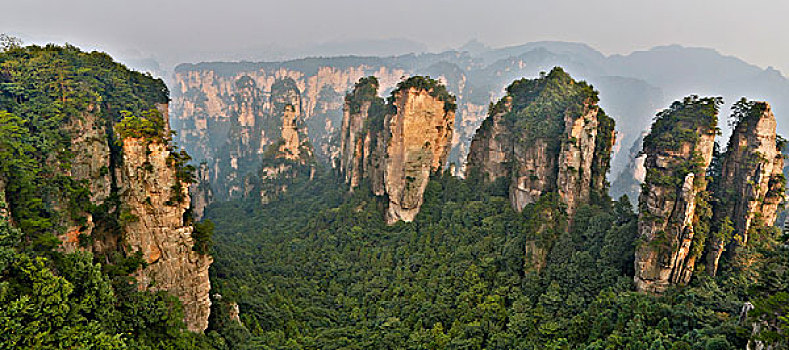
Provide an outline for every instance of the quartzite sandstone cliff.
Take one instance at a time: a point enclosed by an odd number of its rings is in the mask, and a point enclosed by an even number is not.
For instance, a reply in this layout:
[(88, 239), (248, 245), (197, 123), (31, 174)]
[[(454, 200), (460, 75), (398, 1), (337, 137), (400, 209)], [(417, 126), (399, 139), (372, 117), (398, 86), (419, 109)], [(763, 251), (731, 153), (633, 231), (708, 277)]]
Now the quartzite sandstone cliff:
[(455, 101), (437, 81), (419, 76), (407, 79), (400, 83), (387, 104), (377, 95), (379, 84), (375, 77), (363, 78), (346, 98), (342, 128), (340, 154), (340, 172), (352, 190), (367, 180), (373, 193), (388, 198), (386, 221), (390, 224), (400, 220), (412, 222), (422, 205), (423, 195), (431, 174), (442, 170), (446, 164), (453, 133)]
[(784, 199), (784, 157), (781, 151), (782, 147), (776, 133), (776, 119), (768, 103), (764, 102), (748, 102), (744, 100), (735, 106), (734, 117), (737, 123), (722, 158), (721, 170), (715, 192), (716, 200), (714, 214), (720, 230), (720, 222), (726, 218), (732, 222), (734, 231), (727, 234), (720, 232), (712, 237), (707, 257), (707, 271), (712, 275), (716, 274), (721, 256), (726, 249), (733, 261), (739, 247), (749, 246), (750, 236), (749, 231), (754, 227), (769, 227), (774, 225), (777, 219), (779, 206)]
[(694, 96), (677, 103), (659, 114), (649, 134), (644, 139), (643, 151), (646, 156), (645, 165), (647, 174), (639, 201), (639, 232), (641, 243), (636, 249), (635, 262), (635, 280), (638, 291), (661, 293), (670, 285), (687, 283), (692, 275), (696, 262), (703, 250), (703, 241), (694, 238), (694, 227), (701, 219), (697, 214), (697, 205), (706, 189), (706, 172), (712, 159), (717, 125), (717, 116), (720, 100), (713, 98), (700, 99)]
[[(176, 176), (177, 167), (174, 163), (175, 151), (168, 143), (167, 104), (156, 104), (156, 116), (161, 119), (163, 128), (159, 137), (139, 138), (130, 137), (119, 141), (122, 145), (120, 149), (113, 148), (112, 144), (119, 136), (100, 114), (100, 106), (90, 105), (87, 111), (69, 119), (66, 129), (71, 138), (70, 148), (74, 155), (70, 167), (65, 174), (78, 181), (85, 181), (90, 191), (90, 201), (95, 205), (107, 205), (108, 198), (115, 193), (119, 196), (118, 207), (110, 210), (118, 210), (126, 219), (122, 224), (122, 234), (113, 231), (105, 218), (96, 219), (88, 212), (80, 213), (85, 222), (65, 221), (66, 231), (60, 237), (64, 251), (85, 249), (100, 255), (123, 249), (128, 256), (140, 251), (147, 265), (134, 273), (142, 290), (165, 290), (178, 297), (183, 304), (187, 327), (192, 331), (201, 332), (206, 329), (210, 310), (208, 269), (212, 260), (210, 256), (193, 251), (192, 227), (184, 215), (190, 208), (188, 185)], [(80, 235), (89, 238), (90, 246), (80, 245)], [(54, 205), (63, 208), (66, 202), (60, 201)]]
[(614, 139), (614, 121), (597, 106), (597, 93), (587, 84), (575, 81), (560, 68), (556, 68), (548, 74), (533, 80), (523, 79), (515, 82), (507, 88), (507, 95), (491, 108), (489, 117), (485, 120), (472, 141), (468, 158), (466, 173), (467, 177), (482, 176), (487, 183), (501, 179), (509, 182), (509, 195), (512, 207), (521, 212), (526, 205), (536, 202), (545, 193), (557, 193), (567, 208), (567, 213), (571, 218), (579, 205), (606, 196), (607, 188), (605, 177), (608, 170), (611, 150)]
[[(302, 102), (299, 110), (310, 142), (314, 146), (315, 160), (333, 166), (339, 164), (343, 97), (360, 78), (371, 75), (378, 76), (381, 91), (393, 90), (402, 77), (418, 72), (426, 72), (447, 84), (449, 89), (458, 96), (459, 106), (455, 122), (461, 129), (453, 134), (450, 158), (461, 166), (472, 135), (483, 118), (490, 93), (486, 90), (472, 90), (466, 83), (465, 73), (454, 64), (441, 62), (443, 56), (425, 57), (426, 66), (410, 57), (386, 59), (352, 57), (342, 58), (308, 59), (276, 63), (212, 63), (179, 66), (176, 70), (173, 90), (174, 94), (172, 121), (174, 129), (178, 130), (177, 140), (197, 162), (206, 162), (209, 180), (216, 200), (225, 200), (242, 196), (246, 175), (257, 173), (261, 164), (260, 160), (267, 146), (277, 141), (279, 132), (266, 123), (272, 110), (271, 104), (276, 82), (285, 79), (291, 80), (300, 93)], [(464, 93), (475, 93), (474, 102)]]

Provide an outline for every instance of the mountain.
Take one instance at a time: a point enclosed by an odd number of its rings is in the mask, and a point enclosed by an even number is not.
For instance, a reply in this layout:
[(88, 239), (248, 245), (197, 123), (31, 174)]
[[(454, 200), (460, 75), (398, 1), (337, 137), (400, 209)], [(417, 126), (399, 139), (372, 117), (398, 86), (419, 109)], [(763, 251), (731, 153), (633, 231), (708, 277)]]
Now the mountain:
[(435, 80), (421, 76), (413, 76), (399, 83), (385, 105), (378, 95), (379, 82), (375, 77), (362, 78), (355, 86), (353, 91), (346, 96), (341, 134), (342, 138), (339, 172), (352, 191), (363, 182), (368, 183), (374, 194), (388, 199), (385, 219), (389, 225), (399, 221), (412, 222), (419, 212), (423, 202), (423, 196), (431, 175), (442, 171), (446, 165), (455, 119), (455, 97), (448, 93), (446, 87)]
[(0, 143), (3, 155), (0, 161), (0, 230), (0, 280), (3, 326), (2, 348), (26, 348), (136, 348), (197, 341), (208, 325), (211, 302), (209, 297), (210, 231), (192, 220), (188, 187), (193, 180), (193, 167), (188, 164), (190, 157), (173, 144), (168, 121), (168, 90), (161, 80), (128, 69), (101, 52), (84, 52), (72, 46), (16, 47), (0, 53)]
[[(272, 81), (285, 76), (294, 79), (304, 98), (303, 115), (307, 124), (310, 141), (315, 148), (317, 159), (325, 164), (334, 164), (338, 152), (342, 97), (363, 76), (374, 75), (378, 77), (383, 94), (393, 89), (401, 76), (428, 75), (441, 81), (457, 99), (456, 121), (448, 162), (457, 165), (456, 175), (462, 174), (473, 134), (485, 118), (487, 105), (504, 95), (504, 88), (513, 80), (538, 75), (560, 65), (575, 77), (586, 81), (599, 91), (601, 98), (600, 106), (617, 119), (617, 137), (610, 176), (615, 178), (627, 164), (627, 150), (647, 127), (658, 110), (672, 101), (688, 94), (720, 95), (727, 101), (735, 101), (742, 97), (773, 101), (772, 107), (779, 116), (789, 111), (782, 101), (789, 101), (789, 81), (773, 68), (761, 69), (736, 58), (722, 55), (714, 50), (676, 46), (658, 47), (625, 55), (606, 56), (585, 44), (557, 42), (537, 42), (493, 50), (479, 45), (471, 45), (468, 51), (451, 51), (435, 54), (412, 54), (390, 57), (368, 57), (356, 56), (300, 59), (280, 62), (222, 62), (178, 65), (172, 85), (174, 100), (171, 118), (174, 126), (181, 131), (178, 140), (198, 161), (217, 162), (217, 152), (226, 142), (235, 143), (233, 135), (228, 135), (229, 124), (238, 118), (233, 110), (233, 96), (238, 93), (235, 82), (247, 76), (257, 82), (257, 90), (264, 95), (268, 93)], [(209, 182), (219, 189), (216, 194), (218, 199), (234, 197), (227, 189), (229, 179), (223, 175), (223, 166), (208, 166)], [(789, 132), (789, 126), (780, 123), (779, 132)]]
[[(216, 258), (211, 276), (223, 298), (237, 303), (240, 321), (248, 331), (239, 343), (248, 346), (323, 348), (341, 347), (414, 349), (481, 348), (741, 348), (748, 346), (782, 347), (786, 297), (787, 244), (771, 222), (774, 202), (783, 193), (784, 179), (775, 172), (782, 165), (775, 153), (783, 144), (775, 132), (775, 119), (766, 103), (743, 101), (736, 106), (733, 152), (720, 153), (714, 145), (722, 99), (690, 96), (663, 109), (643, 139), (645, 183), (640, 196), (638, 214), (627, 200), (614, 201), (606, 195), (605, 174), (611, 154), (615, 119), (602, 110), (597, 92), (559, 67), (534, 79), (518, 79), (511, 83), (473, 137), (464, 179), (442, 170), (451, 120), (450, 94), (437, 81), (417, 75), (402, 81), (387, 100), (379, 96), (380, 82), (374, 77), (362, 77), (344, 99), (338, 167), (317, 164), (312, 181), (292, 181), (278, 200), (264, 204), (250, 197), (213, 203), (205, 215), (216, 223)], [(751, 227), (732, 229), (723, 217), (744, 208), (737, 220), (751, 222)], [(721, 245), (727, 250), (715, 272), (704, 268)]]

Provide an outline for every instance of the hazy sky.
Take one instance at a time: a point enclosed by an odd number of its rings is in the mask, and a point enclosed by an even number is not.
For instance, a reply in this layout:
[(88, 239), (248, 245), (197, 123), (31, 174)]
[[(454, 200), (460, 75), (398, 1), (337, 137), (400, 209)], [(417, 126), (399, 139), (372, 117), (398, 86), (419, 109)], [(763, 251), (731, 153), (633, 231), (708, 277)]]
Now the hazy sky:
[(710, 47), (763, 67), (773, 66), (785, 73), (789, 71), (789, 1), (671, 0), (547, 0), (543, 1), (399, 0), (282, 0), (278, 1), (226, 0), (218, 1), (176, 0), (0, 0), (0, 32), (15, 33), (30, 41), (67, 41), (89, 49), (100, 48), (113, 54), (129, 57), (155, 57), (171, 65), (175, 61), (236, 57), (258, 59), (267, 57), (245, 57), (233, 53), (242, 52), (264, 52), (269, 57), (296, 52), (315, 44), (374, 39), (402, 38), (422, 43), (433, 51), (457, 47), (475, 38), (492, 47), (515, 45), (533, 41), (552, 40), (584, 42), (606, 54), (625, 53), (665, 44)]

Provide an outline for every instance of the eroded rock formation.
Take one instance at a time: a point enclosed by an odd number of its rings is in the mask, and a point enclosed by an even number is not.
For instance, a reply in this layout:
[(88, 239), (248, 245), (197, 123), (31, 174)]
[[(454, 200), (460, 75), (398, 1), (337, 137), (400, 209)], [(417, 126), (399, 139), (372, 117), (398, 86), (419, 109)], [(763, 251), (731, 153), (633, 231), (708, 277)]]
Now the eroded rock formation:
[(124, 138), (123, 143), (123, 158), (121, 167), (116, 170), (119, 182), (122, 216), (127, 218), (123, 224), (124, 246), (128, 253), (141, 252), (147, 266), (136, 273), (140, 289), (167, 291), (178, 297), (183, 304), (186, 324), (191, 331), (201, 332), (207, 328), (210, 305), (209, 295), (210, 287), (208, 268), (212, 261), (210, 256), (193, 251), (192, 226), (184, 220), (184, 214), (189, 208), (190, 202), (187, 184), (177, 177), (171, 151), (161, 140), (147, 140), (143, 138)]
[[(212, 261), (210, 256), (193, 251), (194, 242), (191, 236), (193, 228), (186, 214), (190, 207), (189, 184), (175, 174), (180, 170), (175, 163), (179, 156), (169, 143), (169, 127), (167, 123), (167, 104), (157, 104), (155, 111), (147, 117), (160, 119), (160, 128), (155, 136), (129, 137), (119, 140), (123, 147), (114, 151), (110, 144), (120, 136), (100, 113), (99, 105), (91, 105), (86, 112), (69, 120), (66, 129), (71, 137), (70, 148), (74, 155), (67, 175), (78, 181), (85, 181), (90, 191), (90, 203), (106, 206), (110, 212), (117, 211), (122, 233), (115, 232), (111, 223), (114, 219), (104, 217), (94, 218), (90, 212), (81, 213), (79, 221), (64, 222), (67, 231), (60, 237), (64, 251), (88, 250), (98, 254), (109, 254), (122, 249), (128, 256), (141, 252), (147, 266), (134, 273), (142, 290), (165, 290), (178, 297), (183, 303), (187, 327), (192, 331), (201, 332), (206, 329), (210, 307), (208, 295), (210, 288), (208, 269)], [(115, 192), (118, 196), (117, 202), (106, 202)], [(87, 238), (88, 245), (80, 241), (80, 237)]]
[(392, 95), (388, 104), (384, 104), (382, 99), (377, 96), (378, 80), (373, 77), (363, 78), (346, 98), (341, 138), (340, 171), (352, 190), (366, 180), (374, 194), (389, 198), (385, 217), (388, 224), (400, 221), (413, 221), (422, 204), (424, 192), (431, 174), (444, 168), (451, 144), (455, 115), (454, 97), (449, 94), (444, 86), (429, 78), (417, 76), (402, 81)]
[(694, 227), (701, 219), (697, 213), (697, 207), (706, 189), (705, 175), (713, 156), (718, 110), (721, 100), (714, 98), (699, 98), (692, 96), (681, 102), (675, 102), (670, 108), (659, 113), (649, 135), (644, 138), (643, 151), (646, 156), (645, 165), (647, 174), (639, 202), (639, 233), (642, 243), (636, 248), (635, 263), (635, 283), (639, 291), (661, 293), (671, 284), (686, 284), (692, 275), (696, 261), (702, 252), (704, 242), (694, 235)]
[[(101, 264), (107, 276), (126, 275), (136, 277), (140, 290), (166, 291), (180, 298), (185, 307), (185, 318), (188, 329), (199, 332), (206, 329), (210, 303), (207, 297), (210, 286), (208, 276), (209, 256), (195, 251), (192, 222), (189, 212), (190, 201), (187, 188), (193, 179), (188, 154), (176, 149), (168, 123), (169, 92), (163, 81), (141, 73), (130, 71), (105, 54), (82, 52), (74, 46), (20, 47), (19, 55), (0, 78), (3, 83), (21, 87), (14, 94), (2, 96), (2, 108), (4, 153), (8, 158), (0, 172), (0, 200), (7, 200), (7, 208), (0, 209), (0, 215), (9, 214), (10, 221), (30, 238), (47, 237), (45, 251), (51, 247), (49, 237), (57, 236), (61, 242), (59, 248), (68, 253), (79, 250), (92, 253), (94, 261)], [(40, 86), (51, 83), (58, 76), (61, 94), (53, 94)], [(56, 57), (58, 72), (42, 69), (51, 66)]]
[[(719, 260), (725, 249), (732, 258), (736, 256), (738, 247), (748, 246), (752, 227), (769, 227), (774, 225), (777, 219), (779, 206), (784, 199), (785, 190), (783, 176), (784, 159), (781, 151), (782, 147), (776, 133), (776, 119), (768, 103), (741, 101), (735, 105), (733, 118), (736, 124), (726, 150), (722, 157), (721, 171), (715, 189), (715, 216), (718, 232), (712, 237), (707, 258), (707, 271), (714, 276), (718, 269)], [(722, 227), (724, 220), (733, 230)]]
[(275, 126), (270, 133), (279, 128), (279, 135), (269, 135), (277, 140), (275, 143), (268, 145), (262, 157), (261, 169), (259, 171), (259, 178), (253, 186), (258, 185), (254, 193), (259, 194), (261, 203), (266, 204), (287, 190), (289, 182), (304, 172), (312, 179), (314, 171), (314, 158), (313, 149), (307, 136), (306, 126), (301, 113), (301, 98), (298, 90), (293, 81), (285, 79), (279, 84), (275, 84), (272, 89), (270, 117), (274, 119), (268, 123)]
[(491, 108), (489, 115), (477, 132), (471, 144), (466, 171), (466, 177), (482, 176), (487, 183), (501, 179), (509, 183), (509, 195), (512, 207), (521, 212), (526, 205), (536, 202), (545, 193), (557, 192), (567, 208), (567, 212), (571, 218), (579, 205), (590, 202), (595, 197), (600, 198), (605, 196), (607, 191), (606, 175), (614, 139), (614, 122), (597, 105), (597, 93), (584, 82), (576, 82), (560, 68), (556, 68), (548, 74), (533, 80), (524, 79), (516, 81), (507, 88), (507, 95)]
[[(208, 167), (208, 175), (216, 200), (221, 201), (242, 196), (247, 175), (257, 173), (261, 164), (260, 160), (268, 145), (277, 142), (279, 131), (272, 128), (267, 121), (273, 108), (269, 97), (276, 82), (285, 78), (293, 81), (301, 96), (300, 112), (316, 161), (333, 166), (339, 164), (341, 140), (343, 97), (360, 78), (371, 75), (378, 77), (381, 91), (392, 90), (403, 76), (426, 72), (446, 85), (458, 98), (458, 109), (449, 157), (462, 169), (471, 137), (483, 118), (490, 94), (486, 89), (473, 90), (467, 83), (466, 73), (456, 65), (445, 62), (442, 57), (424, 57), (426, 63), (416, 62), (411, 57), (387, 58), (341, 58), (311, 59), (272, 63), (211, 63), (179, 66), (176, 70), (173, 87), (173, 127), (178, 131), (177, 140), (198, 163), (205, 161)], [(474, 93), (473, 99), (465, 96)]]

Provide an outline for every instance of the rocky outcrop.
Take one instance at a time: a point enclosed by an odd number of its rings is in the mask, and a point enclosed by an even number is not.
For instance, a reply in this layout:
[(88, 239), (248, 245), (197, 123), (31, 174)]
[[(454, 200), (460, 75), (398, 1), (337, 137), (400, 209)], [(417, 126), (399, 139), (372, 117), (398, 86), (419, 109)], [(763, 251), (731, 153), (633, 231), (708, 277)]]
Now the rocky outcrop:
[[(715, 190), (715, 219), (719, 232), (711, 237), (707, 259), (707, 271), (714, 276), (718, 269), (719, 260), (725, 249), (734, 261), (739, 247), (745, 247), (749, 245), (751, 229), (755, 227), (769, 227), (774, 225), (777, 219), (779, 206), (784, 199), (785, 186), (783, 171), (784, 159), (776, 132), (776, 119), (768, 103), (743, 101), (735, 104), (733, 118), (736, 124), (726, 150), (722, 157), (721, 169)], [(733, 230), (721, 227), (723, 221), (731, 222)]]
[[(210, 256), (193, 251), (192, 228), (188, 213), (190, 209), (189, 184), (177, 176), (179, 169), (176, 163), (182, 155), (174, 150), (169, 143), (169, 127), (167, 123), (167, 104), (157, 104), (155, 110), (145, 118), (158, 118), (160, 129), (153, 135), (120, 139), (121, 149), (111, 147), (114, 139), (122, 137), (101, 114), (99, 105), (90, 105), (87, 111), (70, 119), (65, 129), (71, 137), (70, 149), (74, 156), (66, 175), (79, 182), (85, 182), (90, 193), (89, 200), (93, 205), (106, 207), (105, 217), (94, 218), (90, 212), (81, 213), (79, 220), (72, 219), (62, 224), (67, 229), (60, 237), (64, 251), (87, 250), (100, 255), (123, 250), (128, 256), (140, 252), (147, 265), (134, 273), (141, 290), (168, 291), (183, 302), (186, 325), (191, 331), (200, 332), (206, 329), (210, 304), (208, 297), (210, 287), (208, 268), (212, 261)], [(112, 224), (116, 219), (122, 230), (118, 233)], [(116, 194), (117, 200), (109, 201)], [(81, 242), (81, 238), (90, 243)]]
[(687, 283), (692, 275), (696, 261), (702, 252), (704, 243), (701, 237), (694, 237), (694, 227), (701, 220), (696, 210), (706, 189), (705, 175), (713, 156), (718, 110), (721, 100), (714, 98), (700, 98), (692, 96), (681, 102), (675, 102), (670, 108), (659, 113), (650, 133), (644, 139), (643, 152), (646, 156), (645, 165), (647, 174), (639, 202), (639, 232), (641, 243), (636, 249), (635, 262), (635, 281), (637, 290), (652, 293), (662, 293), (668, 286)]
[(340, 172), (351, 191), (360, 185), (364, 177), (368, 178), (375, 194), (380, 196), (384, 194), (383, 181), (383, 160), (385, 147), (383, 132), (383, 126), (387, 108), (383, 98), (378, 97), (379, 83), (377, 78), (372, 76), (360, 79), (352, 91), (346, 96), (343, 108), (343, 116), (341, 134), (341, 142), (338, 166)]
[[(192, 180), (192, 167), (187, 165), (190, 156), (174, 147), (168, 122), (168, 89), (162, 80), (129, 70), (106, 55), (83, 52), (74, 47), (49, 45), (45, 48), (30, 46), (21, 51), (13, 67), (0, 77), (1, 83), (17, 86), (18, 97), (3, 98), (3, 149), (7, 158), (0, 170), (0, 201), (8, 200), (8, 213), (16, 226), (30, 238), (56, 236), (61, 240), (60, 249), (68, 253), (79, 250), (89, 252), (115, 286), (128, 282), (121, 275), (136, 277), (141, 290), (169, 291), (183, 302), (186, 324), (190, 330), (200, 332), (206, 328), (210, 304), (207, 297), (209, 287), (208, 270), (212, 258), (193, 249), (205, 247), (205, 235), (193, 239), (189, 196), (186, 189)], [(40, 87), (53, 81), (56, 75), (61, 81), (61, 93), (53, 94)], [(40, 69), (51, 66), (54, 57), (58, 58), (58, 72)], [(118, 296), (127, 295), (128, 289), (117, 289)], [(3, 198), (6, 183), (10, 196)], [(27, 75), (20, 72), (38, 72), (42, 74)], [(49, 239), (43, 250), (49, 250)]]
[(300, 103), (294, 107), (303, 123), (304, 138), (309, 140), (314, 147), (315, 158), (330, 165), (339, 153), (339, 138), (337, 137), (341, 122), (342, 96), (360, 77), (374, 73), (380, 77), (385, 87), (392, 88), (402, 75), (406, 74), (405, 70), (374, 65), (361, 64), (357, 66), (339, 67), (328, 66), (306, 71), (298, 67), (286, 67), (273, 64), (262, 64), (258, 68), (227, 71), (221, 67), (180, 67), (176, 70), (172, 121), (175, 129), (180, 131), (176, 140), (199, 162), (205, 161), (209, 170), (208, 178), (216, 199), (221, 201), (240, 197), (245, 192), (244, 185), (247, 175), (258, 173), (262, 164), (261, 160), (268, 146), (279, 141), (280, 137), (284, 99), (298, 96)]
[(527, 205), (535, 202), (546, 193), (557, 193), (565, 204), (570, 218), (580, 205), (605, 196), (607, 191), (606, 175), (614, 139), (614, 122), (597, 105), (597, 93), (583, 82), (576, 82), (560, 68), (555, 68), (548, 74), (533, 80), (523, 79), (515, 82), (507, 88), (507, 95), (491, 108), (488, 117), (477, 132), (471, 144), (466, 171), (466, 177), (482, 177), (486, 183), (502, 179), (509, 182), (509, 196), (513, 207), (520, 212)]
[[(75, 117), (70, 119), (65, 128), (67, 133), (71, 137), (70, 150), (74, 156), (65, 175), (72, 177), (75, 181), (85, 181), (90, 192), (90, 203), (101, 204), (110, 196), (112, 181), (110, 172), (111, 166), (111, 152), (108, 140), (106, 119), (100, 116), (100, 107), (96, 105), (89, 105), (86, 111)], [(86, 212), (81, 213), (82, 221), (77, 223), (71, 217), (60, 224), (66, 227), (65, 233), (59, 236), (62, 243), (62, 248), (67, 252), (72, 252), (80, 249), (79, 236), (83, 234), (90, 237), (95, 227), (92, 214)], [(101, 237), (104, 239), (93, 239), (93, 250), (98, 251), (116, 250), (117, 242), (117, 237)], [(61, 203), (67, 203), (64, 198)], [(56, 207), (62, 207), (59, 202)]]
[[(441, 55), (427, 55), (416, 60), (409, 56), (389, 58), (353, 57), (310, 59), (271, 63), (205, 63), (194, 65), (184, 64), (176, 69), (173, 86), (173, 127), (178, 131), (177, 140), (197, 162), (206, 161), (209, 171), (209, 180), (217, 200), (221, 201), (238, 197), (246, 191), (243, 187), (249, 173), (257, 173), (260, 166), (260, 159), (267, 146), (277, 141), (278, 130), (269, 131), (266, 121), (272, 109), (269, 98), (274, 84), (281, 79), (291, 79), (300, 92), (302, 102), (300, 112), (306, 126), (307, 136), (313, 147), (316, 161), (333, 166), (338, 166), (342, 139), (343, 97), (361, 77), (377, 75), (382, 92), (390, 90), (405, 76), (426, 72), (444, 84), (457, 98), (458, 104), (450, 154), (446, 157), (458, 165), (455, 169), (463, 169), (471, 137), (485, 116), (484, 111), (491, 95), (501, 90), (499, 84), (474, 90), (469, 84), (461, 64), (449, 63), (445, 60), (462, 58), (453, 54), (446, 58)], [(249, 128), (249, 133), (239, 132), (243, 128)], [(237, 106), (243, 101), (243, 109)], [(263, 133), (265, 137), (254, 136)]]
[(432, 95), (431, 91), (419, 86), (410, 86), (405, 84), (393, 93), (395, 113), (387, 116), (384, 127), (385, 135), (389, 135), (386, 145), (386, 156), (384, 176), (385, 190), (389, 198), (389, 203), (386, 220), (390, 224), (400, 220), (410, 222), (414, 219), (422, 204), (424, 192), (431, 174), (442, 169), (446, 162), (452, 136), (453, 125), (455, 120), (454, 111), (446, 109), (446, 101)]
[(177, 175), (171, 151), (161, 140), (147, 140), (143, 138), (124, 138), (122, 149), (122, 166), (116, 170), (119, 181), (124, 238), (124, 248), (129, 253), (140, 252), (147, 265), (136, 273), (140, 289), (169, 291), (183, 302), (186, 326), (192, 331), (201, 332), (207, 328), (210, 305), (209, 294), (210, 286), (208, 269), (212, 259), (193, 250), (192, 226), (184, 220), (184, 214), (189, 208), (190, 202), (187, 184), (181, 182)]
[(272, 119), (269, 123), (279, 129), (279, 135), (275, 136), (278, 141), (268, 146), (262, 157), (262, 163), (259, 172), (259, 178), (256, 182), (257, 189), (252, 191), (260, 196), (260, 203), (266, 204), (287, 191), (289, 182), (306, 172), (311, 180), (314, 174), (314, 158), (313, 149), (307, 137), (306, 127), (301, 114), (301, 100), (299, 92), (292, 80), (282, 80), (280, 84), (275, 84), (272, 90), (270, 115)]
[(392, 224), (398, 221), (413, 221), (419, 211), (430, 175), (443, 169), (446, 164), (453, 133), (455, 101), (443, 85), (430, 78), (415, 76), (400, 82), (386, 105), (378, 95), (378, 81), (375, 77), (362, 78), (353, 91), (346, 96), (344, 111), (339, 170), (351, 190), (358, 187), (362, 181), (369, 181), (371, 191), (377, 196), (387, 196), (388, 204), (385, 216), (387, 223)]

